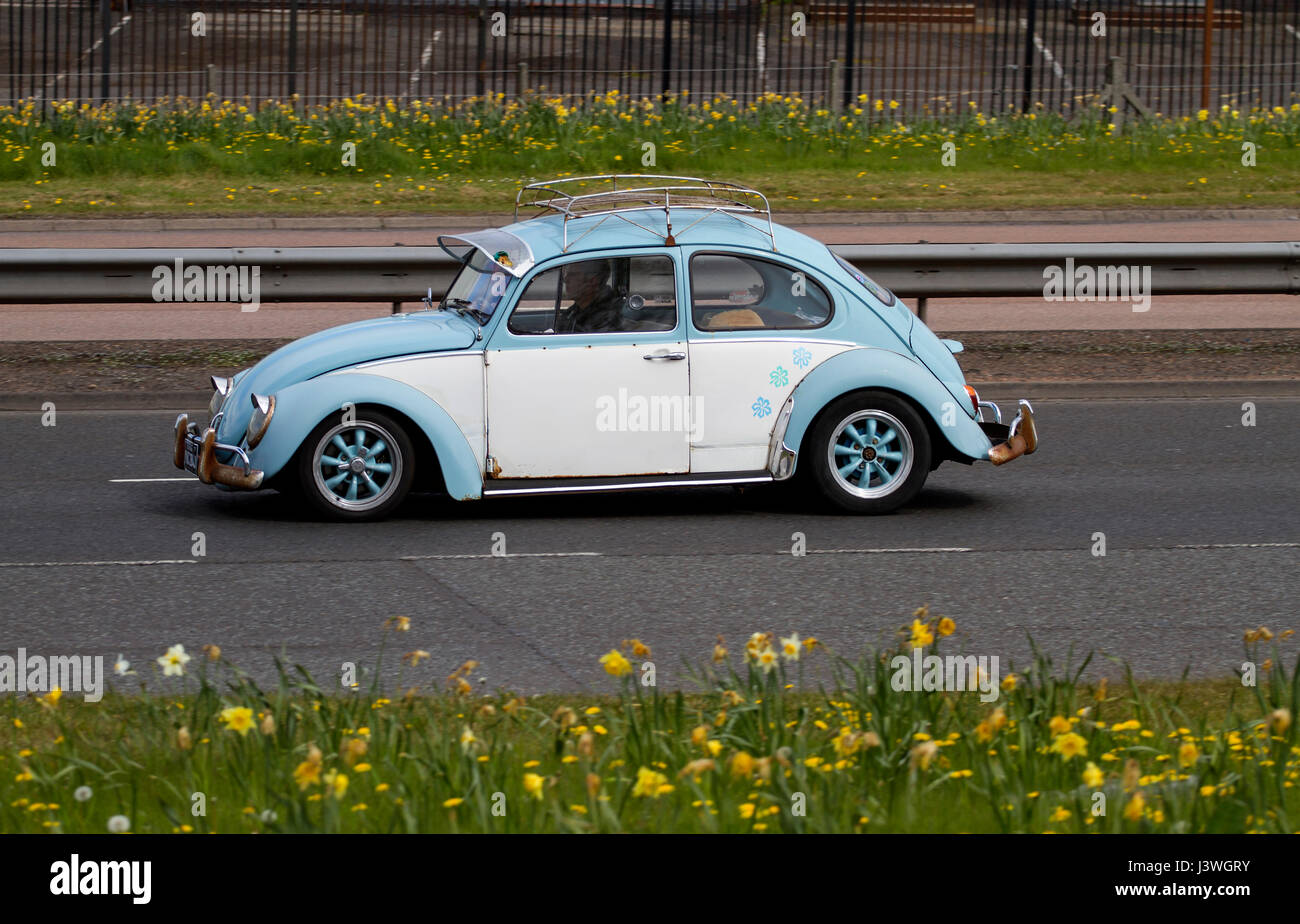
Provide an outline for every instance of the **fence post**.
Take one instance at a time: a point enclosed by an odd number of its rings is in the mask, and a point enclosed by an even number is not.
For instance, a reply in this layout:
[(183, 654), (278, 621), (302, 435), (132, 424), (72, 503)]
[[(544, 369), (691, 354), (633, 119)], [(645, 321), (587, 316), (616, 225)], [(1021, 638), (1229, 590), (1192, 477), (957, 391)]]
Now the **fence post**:
[(101, 20), (101, 43), (102, 47), (101, 62), (101, 75), (100, 98), (101, 103), (108, 102), (110, 89), (111, 47), (111, 9), (110, 0), (100, 0)]
[(1028, 111), (1031, 107), (1031, 100), (1033, 85), (1033, 75), (1035, 48), (1034, 39), (1036, 24), (1036, 18), (1037, 0), (1028, 0), (1024, 53), (1022, 111)]
[(517, 73), (517, 86), (516, 93), (518, 97), (523, 97), (530, 88), (529, 83), (529, 69), (527, 61), (522, 61), (518, 64)]
[(1214, 23), (1214, 0), (1205, 0), (1204, 13), (1201, 99), (1201, 109), (1208, 110), (1210, 106), (1210, 91), (1213, 47), (1214, 35), (1213, 29)]
[(844, 108), (851, 108), (853, 104), (853, 79), (856, 45), (856, 36), (857, 0), (849, 0), (845, 44), (842, 103)]
[(288, 64), (288, 93), (291, 98), (296, 92), (296, 81), (298, 38), (298, 0), (291, 0), (290, 9)]
[(838, 59), (832, 59), (829, 63), (829, 86), (827, 95), (831, 110), (839, 112), (843, 107), (842, 101), (836, 91), (841, 82), (841, 74), (842, 62)]
[(479, 7), (479, 26), (477, 42), (477, 57), (476, 96), (481, 99), (485, 96), (486, 90), (485, 78), (486, 74), (486, 41), (489, 20), (487, 6), (487, 0), (480, 0)]
[(206, 68), (205, 81), (205, 97), (211, 95), (221, 97), (219, 70), (216, 64), (209, 63)]
[(661, 100), (667, 98), (670, 90), (670, 79), (672, 55), (674, 16), (674, 0), (665, 0), (664, 31), (662, 54)]

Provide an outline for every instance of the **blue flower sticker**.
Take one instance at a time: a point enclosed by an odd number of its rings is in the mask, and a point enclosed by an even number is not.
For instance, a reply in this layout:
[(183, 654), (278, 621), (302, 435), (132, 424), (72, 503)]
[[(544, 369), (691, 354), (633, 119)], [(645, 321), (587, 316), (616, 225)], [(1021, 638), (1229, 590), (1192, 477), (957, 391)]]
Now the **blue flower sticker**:
[(811, 352), (803, 347), (798, 347), (793, 352), (793, 364), (800, 368), (805, 368), (810, 364), (812, 356)]
[(766, 398), (758, 397), (751, 407), (753, 413), (756, 418), (764, 418), (772, 413), (771, 403)]
[(789, 384), (789, 372), (779, 365), (778, 367), (770, 373), (769, 378), (773, 386), (778, 387), (782, 387)]

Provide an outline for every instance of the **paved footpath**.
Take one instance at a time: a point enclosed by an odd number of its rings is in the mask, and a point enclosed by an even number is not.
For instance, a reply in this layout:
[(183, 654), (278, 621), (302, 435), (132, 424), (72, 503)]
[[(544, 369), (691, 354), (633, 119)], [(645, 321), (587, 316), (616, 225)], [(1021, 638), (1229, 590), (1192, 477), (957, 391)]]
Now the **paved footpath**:
[[(1251, 211), (1213, 210), (1127, 212), (1097, 211), (1014, 212), (992, 218), (988, 213), (859, 213), (777, 214), (778, 220), (831, 244), (1010, 242), (1234, 242), (1300, 240), (1300, 211), (1272, 209)], [(429, 245), (441, 234), (504, 224), (509, 214), (471, 216), (360, 218), (301, 218), (21, 220), (0, 221), (0, 248), (59, 247), (149, 247)], [(118, 305), (0, 306), (0, 341), (260, 338), (297, 337), (328, 326), (389, 312), (388, 304), (308, 304), (264, 305), (258, 312), (242, 313), (232, 306)], [(1148, 312), (1136, 313), (1125, 303), (1065, 304), (1032, 299), (968, 299), (930, 300), (927, 319), (935, 330), (1195, 329), (1300, 327), (1300, 300), (1293, 296), (1156, 296)]]

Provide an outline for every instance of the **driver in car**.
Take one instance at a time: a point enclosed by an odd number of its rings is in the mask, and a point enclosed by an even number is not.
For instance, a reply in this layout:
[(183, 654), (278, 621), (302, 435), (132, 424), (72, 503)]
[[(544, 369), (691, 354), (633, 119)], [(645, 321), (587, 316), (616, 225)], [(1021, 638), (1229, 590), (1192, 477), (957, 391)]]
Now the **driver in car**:
[(620, 331), (624, 329), (622, 311), (624, 300), (608, 284), (611, 267), (610, 260), (591, 260), (568, 266), (563, 276), (565, 296), (575, 301), (559, 317), (556, 333), (579, 332), (583, 333)]

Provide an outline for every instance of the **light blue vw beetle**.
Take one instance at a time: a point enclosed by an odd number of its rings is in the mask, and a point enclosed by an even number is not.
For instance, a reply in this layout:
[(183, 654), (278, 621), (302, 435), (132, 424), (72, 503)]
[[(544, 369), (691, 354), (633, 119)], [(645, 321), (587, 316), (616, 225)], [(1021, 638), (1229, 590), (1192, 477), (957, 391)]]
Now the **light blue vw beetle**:
[(517, 196), (515, 224), (438, 240), (461, 266), (437, 308), (349, 324), (303, 337), (229, 379), (214, 377), (209, 426), (177, 418), (173, 462), (206, 482), (249, 491), (266, 486), (299, 492), (319, 509), (341, 519), (374, 519), (392, 512), (414, 486), (444, 491), (454, 499), (807, 480), (833, 506), (854, 513), (886, 512), (914, 498), (932, 470), (945, 460), (1006, 462), (1037, 449), (1033, 411), (1024, 400), (1010, 425), (967, 384), (953, 354), (961, 344), (940, 340), (896, 298), (816, 240), (774, 223), (766, 197), (741, 185), (682, 177), (609, 175), (527, 185)]

